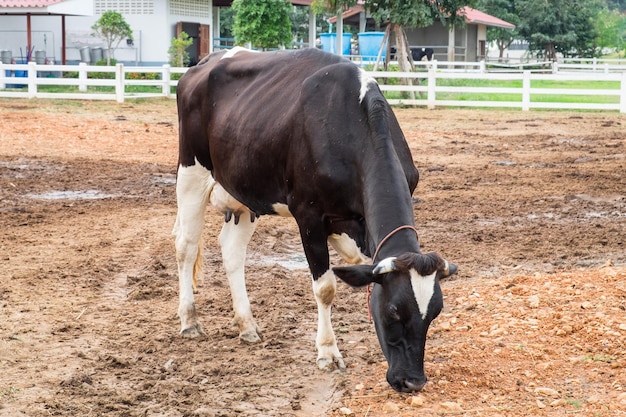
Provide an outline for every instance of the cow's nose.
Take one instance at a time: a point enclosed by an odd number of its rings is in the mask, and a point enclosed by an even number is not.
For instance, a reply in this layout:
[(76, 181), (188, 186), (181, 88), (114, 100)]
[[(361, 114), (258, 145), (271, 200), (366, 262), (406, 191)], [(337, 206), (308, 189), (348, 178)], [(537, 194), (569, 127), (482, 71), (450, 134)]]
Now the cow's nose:
[(427, 381), (427, 377), (422, 377), (424, 378), (408, 379), (404, 380), (404, 384), (403, 382), (404, 387), (403, 391), (408, 392), (416, 392), (422, 390), (422, 389), (425, 385)]
[(391, 387), (395, 390), (399, 392), (416, 392), (421, 390), (425, 385), (427, 381), (427, 377), (422, 373), (420, 376), (418, 372), (413, 374), (419, 376), (415, 376), (409, 377), (405, 374), (404, 376), (396, 375), (388, 371), (387, 376), (387, 380)]

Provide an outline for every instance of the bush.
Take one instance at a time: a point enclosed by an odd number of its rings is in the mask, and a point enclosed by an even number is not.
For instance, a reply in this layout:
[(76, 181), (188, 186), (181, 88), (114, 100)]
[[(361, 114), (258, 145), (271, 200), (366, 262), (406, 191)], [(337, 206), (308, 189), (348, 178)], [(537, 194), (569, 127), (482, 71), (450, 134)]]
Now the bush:
[[(91, 72), (89, 73), (88, 74), (88, 78), (95, 79), (115, 79), (115, 74), (112, 72)], [(107, 59), (100, 59), (102, 60), (98, 60), (95, 64), (97, 66), (107, 66)], [(115, 66), (117, 64), (117, 60), (113, 58), (110, 59), (110, 64), (111, 66)]]

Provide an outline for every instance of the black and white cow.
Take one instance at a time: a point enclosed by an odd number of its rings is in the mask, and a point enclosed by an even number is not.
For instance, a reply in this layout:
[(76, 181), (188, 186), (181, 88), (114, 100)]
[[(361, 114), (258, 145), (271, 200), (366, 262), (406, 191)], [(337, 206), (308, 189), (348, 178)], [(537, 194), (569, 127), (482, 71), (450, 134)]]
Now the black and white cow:
[(432, 61), (432, 59), (434, 54), (434, 50), (431, 48), (411, 48), (411, 52), (413, 60), (417, 62), (418, 61), (422, 61), (425, 56), (428, 61)]
[[(353, 286), (374, 285), (371, 297), (371, 311), (380, 343), (389, 365), (387, 380), (398, 391), (419, 391), (427, 381), (423, 371), (425, 339), (429, 323), (440, 313), (443, 303), (438, 279), (457, 271), (434, 252), (422, 255), (414, 225), (412, 193), (418, 183), (418, 173), (399, 124), (374, 79), (346, 59), (314, 49), (258, 53), (238, 48), (209, 55), (180, 79), (177, 91), (180, 136), (177, 187), (178, 212), (174, 229), (180, 284), (179, 312), (182, 335), (192, 337), (202, 333), (194, 305), (194, 285), (201, 258), (201, 237), (206, 206), (209, 202), (226, 215), (219, 240), (232, 295), (235, 318), (242, 341), (259, 342), (258, 325), (253, 317), (245, 286), (244, 269), (246, 250), (260, 215), (275, 214), (295, 217), (312, 277), (313, 290), (318, 307), (317, 364), (322, 369), (345, 368), (331, 324), (331, 304), (336, 293), (336, 276)], [(330, 269), (328, 243), (348, 262), (360, 265)]]

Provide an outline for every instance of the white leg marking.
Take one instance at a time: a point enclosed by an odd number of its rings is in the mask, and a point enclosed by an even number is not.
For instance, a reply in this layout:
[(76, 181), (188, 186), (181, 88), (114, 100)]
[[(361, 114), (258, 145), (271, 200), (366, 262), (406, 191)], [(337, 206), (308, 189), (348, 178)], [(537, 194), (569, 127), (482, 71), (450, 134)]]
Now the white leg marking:
[(413, 290), (422, 319), (425, 319), (428, 311), (428, 307), (434, 294), (436, 271), (432, 274), (427, 276), (420, 276), (414, 269), (410, 269), (411, 282)]
[(178, 211), (173, 233), (176, 237), (175, 241), (179, 278), (179, 304), (178, 313), (181, 320), (181, 334), (185, 336), (194, 337), (202, 334), (202, 329), (197, 320), (194, 302), (193, 286), (194, 278), (194, 265), (201, 260), (202, 247), (200, 245), (208, 196), (215, 183), (209, 171), (203, 167), (196, 161), (195, 165), (187, 167), (179, 167), (176, 187)]
[(342, 235), (332, 234), (327, 238), (329, 243), (339, 254), (346, 262), (353, 264), (361, 264), (368, 263), (371, 261), (369, 257), (365, 256), (357, 245), (356, 242), (345, 233), (340, 234)]
[(345, 364), (337, 346), (336, 340), (331, 321), (331, 307), (336, 291), (336, 278), (331, 269), (316, 280), (313, 280), (313, 291), (317, 302), (318, 310), (318, 328), (316, 340), (316, 345), (318, 352), (317, 364), (320, 369), (325, 370), (334, 370), (335, 364), (341, 369), (345, 369)]
[(234, 317), (234, 323), (238, 326), (240, 333), (240, 339), (249, 343), (254, 343), (261, 340), (258, 334), (258, 326), (252, 315), (250, 304), (246, 288), (244, 271), (247, 247), (258, 222), (251, 222), (249, 212), (246, 208), (246, 212), (241, 216), (237, 226), (233, 220), (223, 224), (219, 237), (219, 242), (221, 246), (223, 263), (228, 279), (233, 303)]
[(361, 67), (359, 76), (361, 84), (359, 99), (361, 103), (369, 89), (376, 85), (377, 85), (377, 81), (367, 73)]

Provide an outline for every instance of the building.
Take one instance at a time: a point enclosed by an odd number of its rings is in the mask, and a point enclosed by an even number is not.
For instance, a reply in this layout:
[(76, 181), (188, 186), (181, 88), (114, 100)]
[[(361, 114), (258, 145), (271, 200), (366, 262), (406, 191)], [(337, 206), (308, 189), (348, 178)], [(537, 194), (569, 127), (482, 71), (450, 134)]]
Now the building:
[(125, 63), (139, 65), (159, 65), (169, 62), (168, 50), (177, 31), (184, 30), (195, 40), (190, 50), (191, 59), (196, 59), (210, 52), (212, 44), (214, 17), (219, 15), (216, 9), (220, 4), (219, 0), (3, 0), (0, 3), (0, 51), (10, 51), (14, 59), (25, 59), (31, 49), (31, 55), (44, 55), (48, 61), (72, 64), (101, 57), (105, 48), (103, 40), (92, 36), (91, 27), (106, 10), (113, 10), (121, 13), (133, 31), (133, 39), (122, 42), (115, 50), (114, 58)]
[[(465, 7), (461, 10), (465, 17), (466, 26), (450, 30), (440, 22), (436, 22), (431, 26), (423, 28), (405, 28), (408, 43), (413, 48), (432, 48), (434, 52), (434, 59), (445, 61), (457, 61), (474, 62), (485, 59), (487, 51), (487, 27), (499, 27), (509, 29), (515, 29), (514, 25), (483, 12), (469, 7)], [(375, 30), (374, 21), (367, 14), (362, 5), (357, 5), (342, 14), (344, 23), (359, 27), (361, 32), (368, 30)]]
[[(0, 5), (0, 49), (3, 57), (10, 56), (17, 61), (29, 58), (47, 62), (64, 63), (93, 62), (104, 57), (106, 47), (103, 40), (92, 36), (91, 27), (107, 9), (120, 12), (133, 30), (133, 38), (120, 43), (114, 52), (114, 58), (123, 63), (134, 65), (160, 65), (169, 62), (168, 50), (173, 40), (182, 30), (189, 34), (195, 43), (188, 49), (192, 64), (213, 50), (214, 38), (219, 37), (219, 7), (229, 7), (233, 0), (1, 0)], [(493, 26), (513, 28), (513, 25), (466, 6), (465, 11), (467, 26), (450, 31), (439, 23), (427, 28), (406, 30), (410, 46), (434, 48), (436, 59), (445, 60), (476, 61), (485, 57), (486, 37), (486, 27)], [(360, 4), (344, 13), (343, 20), (345, 24), (357, 24), (361, 31), (373, 30), (373, 23)], [(316, 38), (315, 27), (315, 17), (309, 11), (309, 38)], [(311, 0), (292, 0), (292, 4), (310, 8)]]

